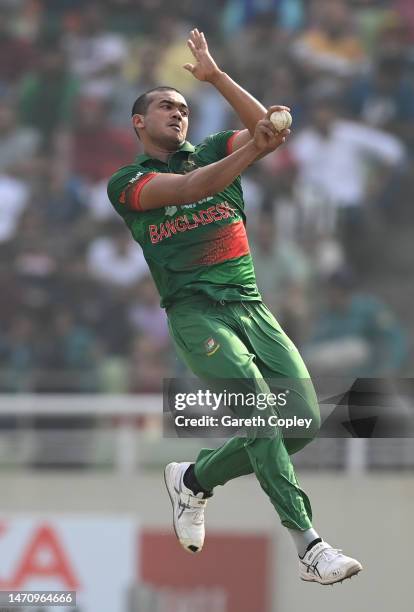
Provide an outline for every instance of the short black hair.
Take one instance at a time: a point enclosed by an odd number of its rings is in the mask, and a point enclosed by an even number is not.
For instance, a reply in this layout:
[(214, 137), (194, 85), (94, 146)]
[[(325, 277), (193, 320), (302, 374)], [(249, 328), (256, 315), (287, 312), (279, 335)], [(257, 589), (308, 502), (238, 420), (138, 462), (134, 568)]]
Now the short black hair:
[(133, 105), (131, 115), (133, 116), (136, 114), (144, 115), (146, 112), (151, 101), (151, 94), (155, 92), (166, 91), (174, 91), (182, 95), (180, 91), (173, 87), (167, 86), (158, 86), (147, 91), (139, 96), (135, 101)]

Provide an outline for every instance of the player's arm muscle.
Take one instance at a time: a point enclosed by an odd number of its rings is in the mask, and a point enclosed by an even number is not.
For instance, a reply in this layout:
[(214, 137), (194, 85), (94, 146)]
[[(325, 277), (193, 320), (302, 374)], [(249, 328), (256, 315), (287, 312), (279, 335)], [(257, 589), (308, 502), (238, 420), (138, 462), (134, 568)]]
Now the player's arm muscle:
[[(265, 117), (268, 110), (253, 96), (234, 81), (225, 72), (220, 72), (210, 81), (233, 108), (242, 123), (247, 129), (241, 130), (235, 137), (232, 142), (232, 151), (235, 151), (246, 144), (253, 135), (257, 122)], [(280, 110), (291, 110), (287, 107), (282, 105), (275, 105), (268, 109), (272, 112)]]
[(254, 141), (250, 139), (248, 143), (224, 159), (184, 175), (172, 174), (158, 174), (145, 184), (140, 191), (139, 209), (144, 210), (154, 209), (170, 205), (181, 205), (193, 202), (206, 197), (211, 196), (223, 190), (261, 154), (261, 150), (255, 145)]
[(140, 195), (140, 209), (145, 210), (154, 209), (173, 204), (175, 205), (186, 204), (192, 202), (190, 192), (187, 185), (186, 176), (175, 174), (157, 174), (154, 178), (143, 186)]
[(267, 110), (257, 99), (244, 89), (229, 76), (225, 73), (220, 71), (214, 75), (210, 82), (228, 102), (232, 107), (251, 136), (253, 136), (255, 127), (258, 121), (265, 117)]

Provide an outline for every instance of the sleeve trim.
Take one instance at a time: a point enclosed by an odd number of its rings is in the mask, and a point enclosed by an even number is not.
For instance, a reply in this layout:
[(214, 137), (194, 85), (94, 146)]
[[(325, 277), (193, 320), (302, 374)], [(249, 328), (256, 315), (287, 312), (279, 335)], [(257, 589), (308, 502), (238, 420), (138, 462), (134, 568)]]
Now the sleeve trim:
[(140, 198), (141, 192), (144, 186), (159, 174), (155, 172), (151, 172), (146, 174), (138, 181), (127, 188), (121, 195), (120, 202), (125, 203), (128, 209), (139, 212), (144, 212), (141, 206), (140, 202)]
[(230, 155), (233, 151), (233, 142), (235, 138), (240, 132), (240, 130), (237, 130), (228, 138), (225, 151), (226, 151), (226, 156)]

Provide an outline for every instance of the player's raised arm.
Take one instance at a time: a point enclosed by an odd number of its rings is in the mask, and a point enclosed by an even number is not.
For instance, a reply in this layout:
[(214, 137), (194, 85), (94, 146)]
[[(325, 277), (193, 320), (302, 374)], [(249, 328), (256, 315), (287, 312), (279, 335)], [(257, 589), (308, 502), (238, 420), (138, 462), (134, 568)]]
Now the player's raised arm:
[[(215, 194), (223, 190), (242, 172), (253, 162), (258, 158), (274, 150), (284, 142), (290, 131), (286, 130), (276, 134), (269, 119), (271, 109), (269, 109), (265, 118), (258, 121), (255, 128), (254, 137), (232, 154), (221, 160), (184, 175), (174, 174), (153, 174), (151, 180), (147, 180), (141, 189), (138, 184), (139, 194), (139, 204), (137, 208), (142, 211), (159, 208), (168, 205), (173, 201), (175, 205), (187, 204)], [(132, 184), (131, 189), (137, 189)]]
[[(191, 32), (187, 43), (195, 59), (195, 64), (188, 63), (183, 66), (199, 80), (211, 83), (229, 103), (239, 117), (242, 123), (247, 129), (240, 131), (232, 141), (232, 150), (234, 151), (246, 144), (253, 135), (258, 121), (266, 116), (267, 110), (260, 102), (222, 71), (216, 63), (211, 54), (204, 34), (195, 29)], [(283, 110), (291, 110), (287, 107), (282, 105), (271, 106), (272, 112)]]

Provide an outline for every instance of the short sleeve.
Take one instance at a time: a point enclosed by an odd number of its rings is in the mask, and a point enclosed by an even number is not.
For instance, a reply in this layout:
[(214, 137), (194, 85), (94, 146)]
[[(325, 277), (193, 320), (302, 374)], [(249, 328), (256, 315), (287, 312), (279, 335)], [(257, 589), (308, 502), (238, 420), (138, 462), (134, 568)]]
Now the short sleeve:
[(121, 169), (111, 177), (109, 181), (107, 191), (109, 199), (117, 211), (121, 214), (128, 211), (143, 212), (140, 203), (140, 195), (143, 187), (159, 173), (142, 167), (130, 166)]
[(209, 136), (201, 143), (196, 148), (197, 154), (201, 161), (207, 164), (212, 163), (224, 158), (232, 152), (232, 143), (235, 137), (240, 131), (229, 130), (227, 131), (223, 131)]

